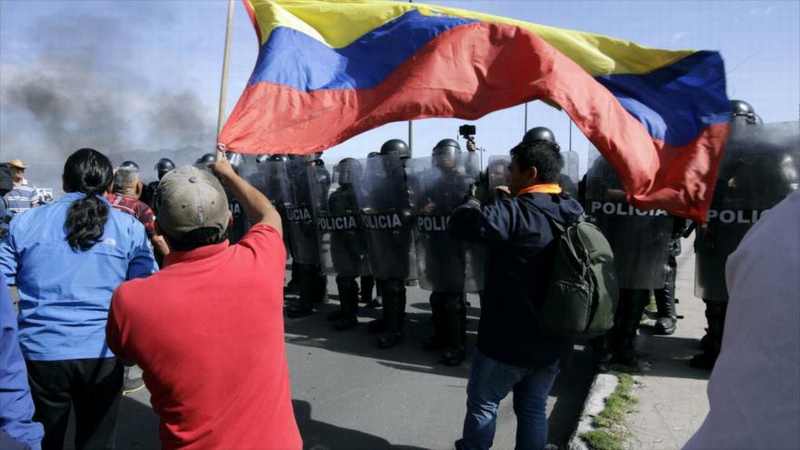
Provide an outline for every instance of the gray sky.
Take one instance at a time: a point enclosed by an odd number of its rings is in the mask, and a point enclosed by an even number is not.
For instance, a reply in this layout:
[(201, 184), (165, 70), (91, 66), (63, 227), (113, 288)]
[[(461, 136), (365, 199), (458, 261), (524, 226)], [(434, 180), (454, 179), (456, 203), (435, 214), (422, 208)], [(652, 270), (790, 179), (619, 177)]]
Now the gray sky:
[[(226, 2), (221, 0), (171, 1), (76, 1), (0, 0), (0, 160), (18, 157), (31, 161), (31, 179), (46, 183), (61, 170), (65, 156), (81, 146), (90, 146), (115, 154), (127, 152), (147, 166), (164, 150), (186, 149), (184, 155), (213, 150), (226, 17)], [(800, 3), (795, 1), (628, 1), (441, 1), (429, 3), (466, 8), (548, 25), (606, 34), (653, 47), (673, 49), (719, 50), (725, 60), (729, 97), (748, 100), (767, 122), (798, 120), (800, 106)], [(257, 57), (258, 43), (242, 4), (236, 0), (228, 104), (229, 112), (244, 88)], [(506, 153), (522, 136), (524, 111), (521, 106), (492, 113), (477, 121), (479, 143), (490, 154)], [(327, 151), (325, 157), (330, 163), (346, 156), (364, 156), (387, 139), (408, 136), (405, 121), (374, 129)], [(414, 122), (414, 155), (424, 156), (440, 138), (455, 137), (463, 121), (452, 119), (428, 119)], [(537, 102), (529, 105), (528, 127), (544, 125), (554, 130), (563, 148), (569, 147), (569, 120), (564, 113)], [(585, 171), (588, 142), (574, 127), (572, 147), (582, 155), (581, 171)]]

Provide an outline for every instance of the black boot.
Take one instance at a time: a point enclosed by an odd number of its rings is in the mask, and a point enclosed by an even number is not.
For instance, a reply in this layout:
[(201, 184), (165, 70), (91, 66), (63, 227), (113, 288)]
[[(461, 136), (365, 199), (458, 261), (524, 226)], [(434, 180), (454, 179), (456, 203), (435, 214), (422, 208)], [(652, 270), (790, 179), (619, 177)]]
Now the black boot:
[(358, 286), (354, 277), (349, 277), (337, 276), (336, 280), (340, 302), (340, 318), (334, 323), (334, 328), (340, 331), (350, 329), (358, 325), (357, 317), (358, 299)]
[(617, 317), (618, 319), (615, 324), (611, 341), (612, 363), (639, 368), (638, 354), (635, 349), (635, 342), (638, 329), (644, 309), (649, 301), (649, 291), (640, 289), (620, 289), (620, 294)]
[(315, 293), (315, 266), (300, 264), (296, 264), (293, 273), (293, 280), (297, 280), (299, 287), (299, 297), (293, 305), (287, 307), (286, 314), (288, 318), (297, 318), (309, 316), (314, 313), (313, 304), (313, 300)]
[(670, 255), (666, 267), (666, 279), (664, 289), (659, 289), (654, 292), (658, 311), (654, 331), (658, 335), (672, 335), (676, 331), (677, 319), (675, 304), (675, 287), (677, 262), (674, 255)]
[[(371, 321), (368, 325), (368, 332), (371, 334), (377, 334), (384, 333), (387, 328), (386, 323), (383, 317)], [(387, 282), (384, 280), (376, 280), (376, 289), (379, 296), (381, 295), (384, 290), (383, 285)]]
[(379, 348), (385, 349), (393, 347), (400, 343), (403, 337), (403, 324), (405, 304), (405, 286), (403, 280), (387, 280), (383, 285), (383, 297), (384, 301), (383, 314), (385, 327), (385, 332), (378, 340), (378, 344)]
[(690, 361), (691, 366), (699, 369), (708, 370), (712, 370), (714, 366), (721, 349), (724, 330), (724, 325), (727, 308), (727, 302), (716, 302), (706, 301), (706, 316), (708, 323), (707, 333), (705, 337), (705, 343), (703, 352), (693, 357)]
[(449, 293), (443, 295), (444, 299), (443, 304), (443, 317), (442, 319), (445, 348), (441, 360), (445, 365), (454, 366), (461, 364), (466, 357), (464, 345), (466, 333), (465, 325), (466, 323), (466, 305), (464, 293)]
[(370, 308), (375, 308), (380, 306), (380, 302), (373, 298), (373, 289), (375, 285), (375, 281), (373, 277), (364, 275), (360, 277), (361, 285), (361, 303)]
[(324, 304), (327, 299), (327, 276), (323, 274), (320, 266), (309, 266), (309, 277), (312, 282), (312, 303), (316, 305)]
[(299, 273), (301, 270), (296, 262), (293, 261), (291, 265), (291, 270), (292, 278), (285, 287), (284, 290), (285, 295), (299, 295), (300, 285), (300, 277)]
[(442, 349), (445, 345), (444, 334), (446, 325), (443, 322), (445, 312), (444, 311), (444, 294), (436, 292), (432, 292), (429, 298), (429, 302), (431, 307), (432, 334), (423, 344), (423, 348), (429, 351)]

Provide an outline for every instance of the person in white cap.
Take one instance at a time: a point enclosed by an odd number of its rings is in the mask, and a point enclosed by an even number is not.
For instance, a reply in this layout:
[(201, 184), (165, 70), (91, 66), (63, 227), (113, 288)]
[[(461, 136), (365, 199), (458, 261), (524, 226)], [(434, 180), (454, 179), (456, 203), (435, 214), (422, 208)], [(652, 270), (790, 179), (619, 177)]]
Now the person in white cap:
[(7, 211), (13, 218), (13, 216), (26, 211), (41, 204), (41, 200), (36, 188), (30, 185), (24, 177), (27, 167), (23, 161), (15, 158), (7, 163), (11, 172), (14, 188), (4, 196), (8, 206)]

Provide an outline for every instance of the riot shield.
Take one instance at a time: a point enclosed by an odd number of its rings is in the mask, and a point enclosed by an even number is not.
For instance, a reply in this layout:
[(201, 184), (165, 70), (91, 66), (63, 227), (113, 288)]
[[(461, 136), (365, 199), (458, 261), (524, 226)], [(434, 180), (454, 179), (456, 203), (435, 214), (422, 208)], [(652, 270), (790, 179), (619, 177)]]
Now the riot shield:
[(482, 289), (483, 277), (483, 259), (476, 254), (476, 248), (450, 236), (447, 227), (451, 214), (455, 208), (462, 204), (469, 187), (475, 180), (467, 175), (456, 166), (438, 162), (435, 157), (415, 159), (410, 162), (416, 169), (414, 198), (416, 222), (415, 233), (416, 259), (420, 286), (424, 289), (436, 292), (477, 292)]
[(622, 185), (613, 169), (604, 158), (598, 157), (588, 172), (586, 179), (586, 196), (587, 210), (608, 240), (613, 250), (620, 288), (625, 289), (660, 289), (664, 287), (666, 279), (666, 264), (674, 220), (665, 210), (640, 210), (627, 203)]
[(578, 198), (578, 189), (577, 184), (579, 180), (579, 158), (577, 152), (570, 150), (561, 152), (564, 164), (561, 171), (559, 183), (563, 190), (574, 198)]
[(463, 151), (458, 153), (458, 160), (459, 172), (463, 175), (476, 181), (480, 176), (482, 168), (482, 164), (480, 151)]
[(496, 155), (490, 157), (486, 168), (489, 189), (491, 193), (499, 186), (510, 186), (510, 178), (509, 165), (511, 161), (511, 157), (506, 155)]
[(316, 213), (315, 206), (320, 204), (327, 199), (327, 190), (323, 193), (320, 184), (320, 177), (318, 173), (318, 167), (312, 162), (303, 157), (297, 157), (288, 161), (287, 167), (293, 202), (287, 204), (286, 211), (286, 218), (293, 260), (298, 264), (313, 265), (320, 265), (319, 237), (316, 222)]
[(800, 122), (789, 122), (766, 124), (733, 121), (721, 165), (707, 224), (698, 229), (695, 238), (696, 261), (695, 278), (695, 296), (711, 301), (727, 302), (728, 294), (725, 282), (725, 266), (728, 255), (734, 251), (749, 229), (772, 207), (798, 188), (798, 173), (800, 169)]
[(579, 179), (580, 168), (579, 161), (579, 157), (577, 152), (570, 150), (566, 150), (568, 151), (561, 152), (563, 159), (564, 165), (562, 169), (561, 173), (567, 176), (575, 183), (577, 183)]
[(334, 167), (333, 182), (329, 189), (330, 194), (324, 202), (324, 196), (319, 196), (317, 208), (317, 223), (320, 241), (321, 264), (325, 273), (351, 277), (363, 275), (365, 271), (366, 241), (359, 211), (357, 192), (363, 188), (362, 183), (364, 162), (347, 157)]
[(291, 252), (291, 240), (289, 230), (289, 225), (287, 219), (287, 210), (294, 202), (288, 174), (288, 159), (284, 156), (271, 156), (256, 158), (257, 166), (256, 172), (251, 175), (250, 180), (251, 184), (266, 196), (276, 209), (281, 217), (283, 233), (284, 244), (287, 250), (287, 257)]
[(413, 279), (415, 270), (412, 270), (414, 257), (412, 231), (414, 226), (412, 193), (404, 162), (399, 157), (388, 155), (375, 155), (367, 159), (362, 189), (356, 191), (356, 195), (361, 211), (362, 223), (367, 242), (368, 259), (374, 277), (379, 280), (400, 279)]

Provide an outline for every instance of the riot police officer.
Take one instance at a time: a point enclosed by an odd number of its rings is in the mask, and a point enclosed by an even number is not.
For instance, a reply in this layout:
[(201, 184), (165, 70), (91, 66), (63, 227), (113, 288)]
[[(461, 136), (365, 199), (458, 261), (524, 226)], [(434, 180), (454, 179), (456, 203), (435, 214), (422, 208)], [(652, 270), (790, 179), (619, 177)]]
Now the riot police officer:
[(410, 151), (405, 141), (393, 139), (384, 143), (378, 155), (367, 160), (369, 168), (364, 179), (365, 185), (359, 199), (365, 232), (368, 242), (367, 246), (371, 270), (378, 284), (383, 299), (383, 318), (370, 324), (370, 331), (382, 333), (378, 339), (378, 346), (383, 349), (395, 346), (402, 340), (406, 301), (406, 281), (412, 272), (413, 258), (412, 240), (413, 220), (413, 202), (405, 167), (405, 160), (410, 157)]
[[(366, 241), (360, 221), (357, 192), (362, 188), (361, 183), (363, 168), (357, 159), (345, 158), (334, 168), (338, 188), (330, 194), (327, 203), (319, 206), (318, 223), (321, 239), (322, 265), (326, 272), (335, 274), (341, 308), (328, 318), (334, 320), (334, 329), (345, 330), (356, 327), (359, 297), (359, 287), (356, 278), (364, 273), (366, 253)], [(371, 290), (373, 286), (367, 286)]]
[(320, 176), (313, 158), (301, 156), (289, 159), (288, 170), (289, 181), (292, 191), (293, 202), (287, 206), (287, 214), (288, 231), (291, 235), (290, 243), (292, 247), (293, 267), (292, 280), (297, 279), (299, 284), (299, 301), (287, 309), (287, 317), (292, 318), (303, 317), (312, 314), (314, 305), (324, 301), (326, 294), (326, 278), (322, 273), (317, 224), (317, 213), (315, 206), (327, 201), (327, 191), (323, 193), (320, 183), (325, 180), (325, 176)]
[(669, 244), (673, 229), (673, 218), (666, 211), (660, 210), (641, 211), (628, 203), (621, 182), (611, 165), (603, 158), (598, 157), (586, 175), (586, 209), (607, 238), (613, 250), (619, 289), (619, 301), (614, 321), (614, 327), (605, 341), (597, 341), (601, 365), (609, 362), (638, 367), (638, 356), (635, 350), (635, 340), (643, 312), (650, 299), (650, 291), (665, 287)]
[(695, 296), (702, 298), (706, 306), (707, 332), (703, 340), (703, 351), (691, 360), (691, 366), (711, 370), (720, 351), (725, 326), (724, 321), (727, 309), (728, 294), (725, 282), (725, 266), (728, 255), (735, 250), (746, 233), (768, 210), (798, 188), (798, 172), (800, 168), (800, 122), (789, 122), (764, 124), (751, 105), (744, 101), (731, 100), (732, 115), (729, 134), (707, 223), (697, 229), (695, 240), (696, 261)]
[(134, 161), (130, 160), (126, 160), (121, 163), (119, 167), (120, 169), (124, 169), (138, 172), (140, 170), (140, 166)]
[(677, 273), (677, 258), (681, 253), (681, 239), (687, 228), (687, 220), (682, 218), (674, 217), (673, 231), (668, 246), (668, 256), (665, 269), (666, 277), (664, 288), (654, 290), (654, 295), (657, 308), (654, 330), (655, 334), (660, 335), (672, 335), (676, 330), (678, 318), (675, 305), (678, 301), (675, 297)]
[[(559, 180), (559, 184), (565, 192), (574, 198), (577, 198), (578, 191), (576, 183), (578, 166), (576, 164), (571, 162), (576, 160), (577, 156), (574, 152), (570, 151), (566, 153), (562, 152), (564, 161), (575, 164), (574, 171), (576, 173), (564, 173), (563, 168)], [(539, 141), (551, 142), (560, 153), (560, 147), (556, 140), (554, 133), (548, 127), (534, 127), (525, 133), (522, 140), (523, 143), (533, 143)], [(573, 168), (571, 166), (567, 168)]]
[(466, 174), (479, 172), (478, 168), (459, 167), (459, 163), (464, 161), (458, 142), (452, 139), (443, 139), (432, 149), (432, 159), (412, 160), (415, 164), (423, 165), (424, 169), (418, 173), (415, 180), (416, 234), (417, 266), (420, 284), (423, 289), (431, 291), (430, 300), (433, 325), (433, 334), (426, 344), (426, 348), (443, 350), (441, 361), (447, 365), (459, 365), (465, 357), (464, 345), (466, 334), (466, 291), (479, 292), (476, 280), (477, 270), (471, 267), (466, 244), (449, 236), (447, 229), (450, 214), (461, 204), (469, 188), (476, 180)]
[(213, 153), (206, 153), (200, 157), (195, 161), (195, 165), (203, 167), (206, 167), (216, 162), (216, 155)]
[(154, 168), (157, 174), (157, 180), (149, 183), (147, 185), (144, 189), (140, 200), (147, 204), (149, 206), (155, 211), (155, 205), (154, 196), (160, 181), (167, 173), (176, 167), (173, 161), (168, 158), (161, 158), (156, 164)]

